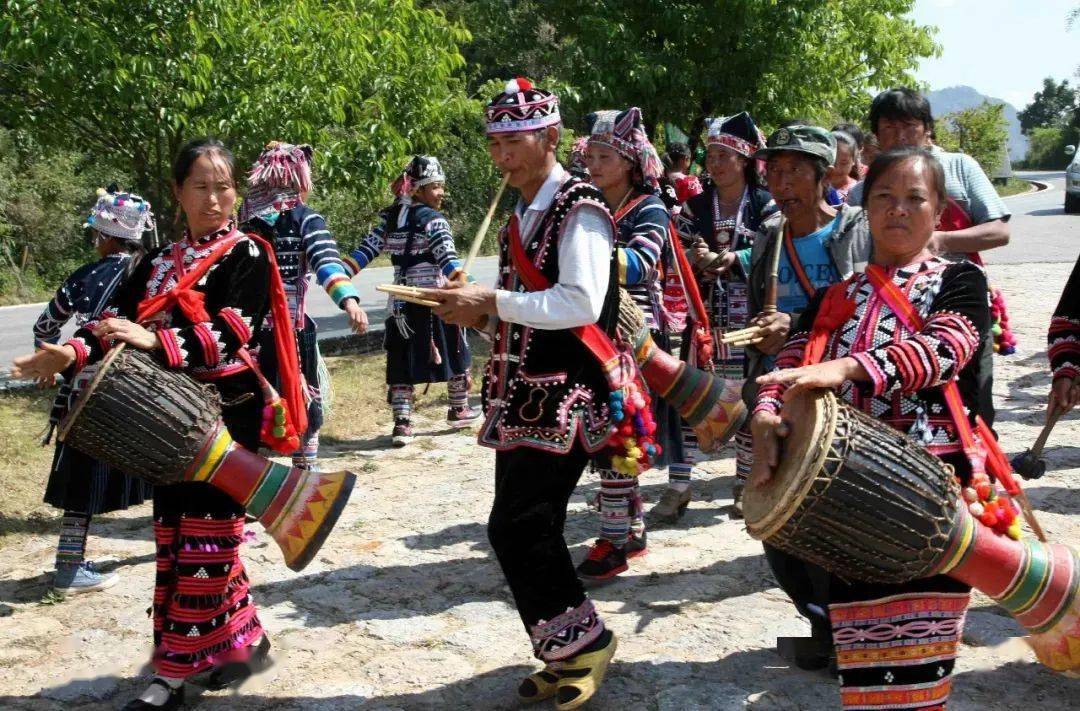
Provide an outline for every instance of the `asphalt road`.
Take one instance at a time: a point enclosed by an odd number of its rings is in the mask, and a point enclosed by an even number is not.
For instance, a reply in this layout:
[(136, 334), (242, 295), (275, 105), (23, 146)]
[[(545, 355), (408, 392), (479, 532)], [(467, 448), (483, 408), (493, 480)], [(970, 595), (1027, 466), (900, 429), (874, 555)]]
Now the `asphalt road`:
[[(0, 373), (9, 371), (11, 360), (16, 356), (33, 351), (32, 327), (45, 304), (29, 304), (17, 306), (0, 307)], [(367, 311), (372, 329), (382, 329), (386, 316), (387, 295), (375, 290), (375, 285), (389, 283), (392, 279), (392, 267), (377, 267), (363, 270), (353, 281), (358, 291), (362, 307)], [(308, 291), (307, 312), (317, 323), (320, 338), (344, 336), (349, 333), (346, 317), (333, 303), (323, 290), (314, 286)], [(493, 257), (481, 257), (476, 260), (471, 271), (479, 282), (485, 284), (494, 284), (497, 270), (497, 259)], [(73, 322), (64, 331), (65, 336), (74, 331)]]
[[(1049, 184), (1049, 190), (1009, 197), (1006, 201), (1012, 210), (1010, 243), (1004, 247), (984, 253), (987, 263), (1023, 263), (1074, 262), (1080, 252), (1080, 215), (1066, 215), (1063, 210), (1064, 192), (1064, 172), (1019, 172), (1016, 176)], [(0, 372), (8, 371), (12, 357), (32, 350), (31, 328), (44, 304), (0, 307)], [(374, 289), (375, 285), (390, 282), (392, 273), (390, 266), (364, 270), (354, 281), (373, 328), (381, 329), (386, 316), (386, 297)], [(348, 333), (346, 319), (321, 289), (313, 288), (309, 291), (308, 312), (319, 326), (320, 338), (339, 337)], [(490, 284), (494, 282), (497, 265), (495, 257), (477, 259), (473, 272), (481, 283)], [(1061, 285), (1053, 285), (1051, 298), (1057, 299)], [(65, 334), (74, 329), (70, 325)]]
[[(1064, 172), (1017, 172), (1017, 177), (1047, 183), (1051, 186), (1048, 190), (1009, 197), (1005, 200), (1013, 213), (1010, 220), (1011, 232), (1010, 243), (1003, 247), (982, 253), (987, 264), (1003, 263), (1074, 262), (1080, 252), (1080, 214), (1066, 215), (1063, 210), (1064, 198)], [(1056, 299), (1061, 289), (1057, 284), (1052, 298)]]

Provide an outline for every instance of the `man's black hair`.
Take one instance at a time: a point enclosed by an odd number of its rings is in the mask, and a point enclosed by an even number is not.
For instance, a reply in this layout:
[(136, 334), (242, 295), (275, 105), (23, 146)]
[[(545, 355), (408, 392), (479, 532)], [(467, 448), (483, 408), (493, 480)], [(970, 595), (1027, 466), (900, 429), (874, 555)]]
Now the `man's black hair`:
[(877, 95), (872, 102), (869, 115), (869, 123), (873, 132), (877, 133), (880, 119), (884, 118), (892, 120), (909, 120), (913, 119), (921, 121), (929, 133), (933, 132), (934, 122), (929, 101), (918, 91), (905, 87), (900, 87), (884, 91)]

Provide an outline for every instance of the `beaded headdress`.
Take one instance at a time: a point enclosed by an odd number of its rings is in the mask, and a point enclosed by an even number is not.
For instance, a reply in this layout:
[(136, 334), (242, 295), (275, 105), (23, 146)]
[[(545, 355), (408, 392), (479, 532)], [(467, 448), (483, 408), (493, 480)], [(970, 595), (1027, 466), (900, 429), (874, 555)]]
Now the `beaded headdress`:
[(84, 223), (84, 227), (89, 227), (105, 235), (131, 241), (141, 241), (144, 232), (154, 229), (155, 223), (150, 204), (140, 196), (122, 191), (99, 189), (97, 201)]
[(730, 149), (748, 158), (765, 145), (764, 137), (748, 113), (744, 111), (733, 116), (716, 118), (709, 121), (707, 140), (707, 145), (719, 145)]
[(503, 92), (491, 100), (485, 109), (486, 130), (488, 134), (520, 132), (540, 129), (560, 124), (561, 120), (558, 105), (558, 98), (552, 93), (533, 86), (529, 80), (519, 77), (508, 82)]
[(635, 106), (623, 111), (605, 110), (589, 114), (586, 119), (590, 134), (587, 144), (608, 146), (632, 163), (640, 172), (646, 183), (654, 186), (663, 174), (663, 165), (654, 147), (649, 140), (644, 128), (640, 109)]

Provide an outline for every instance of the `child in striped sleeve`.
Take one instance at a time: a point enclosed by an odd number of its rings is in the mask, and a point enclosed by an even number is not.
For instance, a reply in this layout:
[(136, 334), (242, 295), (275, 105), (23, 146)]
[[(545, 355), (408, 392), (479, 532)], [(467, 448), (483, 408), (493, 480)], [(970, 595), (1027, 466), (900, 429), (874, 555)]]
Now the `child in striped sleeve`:
[[(293, 466), (311, 470), (317, 468), (318, 434), (323, 418), (318, 362), (320, 358), (316, 338), (316, 325), (304, 310), (309, 275), (313, 274), (317, 282), (347, 315), (354, 332), (363, 333), (367, 328), (367, 318), (359, 303), (358, 295), (343, 265), (336, 242), (323, 217), (305, 203), (312, 187), (310, 167), (312, 150), (310, 146), (270, 142), (253, 164), (248, 180), (249, 191), (241, 209), (242, 228), (260, 234), (272, 244), (290, 308), (290, 313), (301, 358), (301, 367), (310, 397), (308, 416), (309, 426), (299, 450), (293, 455)], [(277, 326), (268, 315), (260, 339), (260, 364), (273, 382), (276, 368), (272, 329)]]
[[(447, 423), (454, 428), (467, 428), (479, 419), (480, 411), (468, 405), (471, 353), (463, 328), (443, 322), (427, 307), (390, 297), (384, 344), (387, 352), (386, 377), (388, 396), (395, 422), (392, 434), (393, 446), (404, 446), (413, 440), (411, 413), (416, 384), (447, 382), (448, 400)], [(417, 287), (438, 287), (453, 279), (460, 266), (449, 223), (439, 210), (444, 196), (445, 175), (438, 160), (431, 156), (415, 156), (391, 187), (396, 201), (383, 212), (381, 222), (344, 261), (351, 274), (359, 272), (381, 253), (388, 254), (394, 267), (394, 283)]]

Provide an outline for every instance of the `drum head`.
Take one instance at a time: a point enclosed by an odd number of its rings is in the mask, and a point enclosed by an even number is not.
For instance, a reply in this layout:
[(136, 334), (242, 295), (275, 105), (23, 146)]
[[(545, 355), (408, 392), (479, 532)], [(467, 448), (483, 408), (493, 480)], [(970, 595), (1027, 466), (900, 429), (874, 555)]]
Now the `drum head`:
[(802, 502), (809, 490), (831, 447), (835, 430), (837, 402), (831, 391), (821, 390), (797, 397), (784, 405), (781, 416), (790, 429), (788, 436), (782, 440), (778, 469), (770, 481), (763, 486), (747, 485), (743, 498), (743, 511), (748, 533), (757, 540), (766, 540), (782, 527)]
[(60, 424), (58, 435), (58, 441), (64, 441), (71, 427), (81, 413), (87, 401), (115, 360), (124, 350), (127, 344), (122, 342), (110, 350), (103, 359), (95, 375), (77, 396), (75, 403), (71, 410)]

